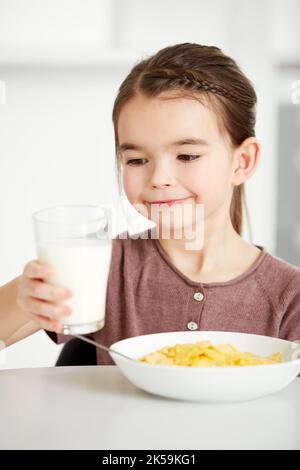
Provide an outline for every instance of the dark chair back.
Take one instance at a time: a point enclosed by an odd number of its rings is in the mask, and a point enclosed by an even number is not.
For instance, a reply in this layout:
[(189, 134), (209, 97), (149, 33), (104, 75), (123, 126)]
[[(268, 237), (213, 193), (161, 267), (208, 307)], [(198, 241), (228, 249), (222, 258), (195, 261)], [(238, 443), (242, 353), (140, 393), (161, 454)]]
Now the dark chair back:
[(97, 365), (96, 352), (96, 347), (76, 338), (73, 338), (65, 343), (55, 364), (55, 366), (70, 366), (93, 365)]

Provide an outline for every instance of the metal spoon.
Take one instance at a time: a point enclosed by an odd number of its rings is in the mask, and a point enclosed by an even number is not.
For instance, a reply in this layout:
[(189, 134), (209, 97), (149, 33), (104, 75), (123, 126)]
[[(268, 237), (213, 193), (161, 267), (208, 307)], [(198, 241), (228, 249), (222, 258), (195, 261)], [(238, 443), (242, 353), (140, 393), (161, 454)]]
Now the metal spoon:
[(111, 348), (105, 346), (98, 342), (96, 342), (84, 336), (80, 335), (71, 335), (81, 340), (91, 344), (98, 348), (102, 349), (110, 353), (111, 352), (122, 357), (123, 358), (136, 362), (138, 362), (136, 360), (115, 350)]

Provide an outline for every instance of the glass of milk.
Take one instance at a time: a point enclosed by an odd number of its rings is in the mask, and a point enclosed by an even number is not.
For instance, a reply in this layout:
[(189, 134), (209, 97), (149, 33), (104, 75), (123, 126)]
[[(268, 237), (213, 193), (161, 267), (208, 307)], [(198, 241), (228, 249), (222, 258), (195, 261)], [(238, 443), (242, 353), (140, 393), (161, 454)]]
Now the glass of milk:
[(61, 303), (72, 308), (72, 314), (59, 320), (63, 325), (63, 334), (86, 334), (103, 328), (105, 321), (106, 294), (107, 288), (112, 249), (111, 224), (111, 213), (106, 207), (87, 205), (71, 205), (69, 206), (59, 206), (38, 211), (33, 214), (33, 222), (37, 254), (39, 262), (54, 267), (55, 274), (47, 280), (50, 284), (70, 289), (74, 295)]

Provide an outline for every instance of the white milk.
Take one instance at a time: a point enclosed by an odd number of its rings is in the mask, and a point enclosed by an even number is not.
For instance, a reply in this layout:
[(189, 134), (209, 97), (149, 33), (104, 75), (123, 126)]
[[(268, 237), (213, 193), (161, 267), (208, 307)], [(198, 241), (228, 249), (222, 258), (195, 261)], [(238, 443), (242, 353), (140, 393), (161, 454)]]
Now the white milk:
[(92, 323), (104, 320), (107, 285), (108, 278), (111, 259), (112, 245), (112, 239), (108, 240), (86, 239), (66, 239), (62, 241), (53, 241), (41, 244), (37, 248), (39, 262), (55, 267), (56, 274), (48, 280), (54, 285), (69, 288), (73, 293), (74, 296), (62, 303), (71, 307), (72, 311), (71, 315), (64, 316), (59, 320), (65, 325), (75, 325)]

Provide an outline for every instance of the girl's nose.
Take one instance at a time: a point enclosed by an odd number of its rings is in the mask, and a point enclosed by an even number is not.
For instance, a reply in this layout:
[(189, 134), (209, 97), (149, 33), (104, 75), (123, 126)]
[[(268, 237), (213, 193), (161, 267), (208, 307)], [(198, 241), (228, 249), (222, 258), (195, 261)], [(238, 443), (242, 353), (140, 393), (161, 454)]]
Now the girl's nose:
[(150, 183), (153, 188), (163, 187), (166, 186), (172, 186), (176, 184), (176, 179), (174, 175), (172, 174), (171, 170), (167, 168), (160, 165), (155, 168), (152, 174), (150, 179)]

